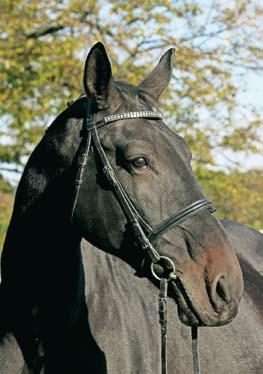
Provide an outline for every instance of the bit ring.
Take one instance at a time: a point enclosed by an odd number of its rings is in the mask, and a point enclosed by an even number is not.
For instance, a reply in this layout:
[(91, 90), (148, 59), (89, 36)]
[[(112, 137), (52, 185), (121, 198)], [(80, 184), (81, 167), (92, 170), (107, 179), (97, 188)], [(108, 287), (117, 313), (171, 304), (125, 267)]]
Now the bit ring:
[[(175, 266), (171, 259), (168, 257), (164, 256), (160, 256), (160, 260), (163, 259), (164, 259), (169, 262), (172, 267), (172, 270), (169, 275), (167, 279), (169, 281), (173, 279), (174, 281), (177, 277), (177, 275), (175, 273)], [(154, 267), (154, 263), (152, 261), (151, 265), (151, 269), (152, 275), (153, 275), (155, 279), (160, 280), (162, 279), (155, 273)]]

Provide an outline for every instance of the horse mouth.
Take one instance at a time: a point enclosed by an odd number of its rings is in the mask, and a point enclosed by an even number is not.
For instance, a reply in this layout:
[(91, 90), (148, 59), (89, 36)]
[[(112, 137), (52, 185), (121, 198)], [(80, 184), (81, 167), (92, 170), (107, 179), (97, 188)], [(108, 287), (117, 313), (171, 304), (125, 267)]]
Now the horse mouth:
[(182, 323), (188, 326), (222, 326), (232, 321), (237, 313), (237, 307), (230, 313), (228, 312), (221, 314), (215, 312), (210, 314), (199, 311), (195, 306), (193, 302), (187, 293), (186, 289), (183, 284), (180, 280), (176, 280), (171, 282), (171, 295), (175, 301), (177, 305), (178, 315)]
[(189, 326), (200, 326), (202, 325), (202, 321), (200, 319), (198, 314), (195, 310), (191, 301), (188, 297), (181, 283), (181, 282), (176, 281), (172, 281), (171, 284), (171, 291), (172, 295), (171, 295), (174, 299), (177, 305), (178, 315), (181, 321), (185, 324)]

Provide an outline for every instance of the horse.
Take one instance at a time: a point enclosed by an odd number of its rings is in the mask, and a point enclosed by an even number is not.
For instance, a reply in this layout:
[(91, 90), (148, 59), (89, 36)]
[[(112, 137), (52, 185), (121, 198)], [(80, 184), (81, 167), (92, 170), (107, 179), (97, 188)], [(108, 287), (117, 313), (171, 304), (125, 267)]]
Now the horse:
[[(45, 353), (44, 364), (46, 373), (67, 373), (70, 366), (70, 355), (82, 356), (78, 365), (74, 365), (74, 373), (82, 373), (85, 367), (98, 373), (106, 371), (106, 358), (93, 336), (86, 317), (85, 278), (81, 253), (81, 240), (84, 239), (105, 252), (115, 256), (135, 270), (138, 276), (152, 278), (152, 274), (168, 281), (170, 295), (177, 303), (178, 316), (183, 323), (190, 326), (221, 326), (230, 322), (235, 318), (243, 290), (242, 272), (234, 250), (221, 223), (211, 213), (214, 207), (204, 196), (194, 177), (190, 164), (191, 153), (184, 140), (165, 125), (162, 114), (158, 109), (158, 99), (171, 81), (173, 49), (167, 51), (153, 70), (138, 86), (114, 81), (111, 70), (111, 65), (104, 46), (98, 42), (90, 51), (86, 60), (83, 78), (85, 93), (57, 117), (31, 155), (26, 166), (17, 190), (13, 211), (4, 246), (1, 262), (2, 282), (0, 292), (1, 307), (0, 324), (0, 337), (9, 332), (14, 334), (29, 368), (38, 371), (39, 362), (37, 353), (40, 339)], [(100, 357), (92, 364), (86, 354), (78, 355), (82, 349)], [(72, 349), (71, 341), (75, 341), (75, 353)]]
[[(146, 278), (136, 277), (131, 267), (126, 263), (117, 257), (98, 250), (84, 240), (81, 244), (86, 286), (85, 295), (88, 308), (87, 318), (94, 338), (105, 355), (108, 374), (121, 373), (119, 372), (160, 374), (160, 339), (157, 315), (157, 303), (158, 291), (151, 281)], [(234, 222), (222, 221), (223, 225), (240, 261), (245, 282), (245, 289), (237, 317), (230, 325), (211, 329), (202, 327), (199, 338), (202, 373), (224, 374), (230, 372), (234, 374), (258, 374), (262, 373), (263, 353), (262, 318), (263, 302), (261, 296), (263, 291), (262, 262), (263, 235), (256, 231)], [(175, 303), (169, 298), (168, 303), (168, 373), (192, 374), (191, 340), (189, 329), (178, 320)], [(29, 373), (20, 351), (13, 337), (7, 337), (0, 349), (0, 372), (7, 374), (24, 374)], [(98, 360), (98, 356), (85, 352), (89, 357), (89, 361)], [(75, 357), (72, 361), (72, 374), (76, 362), (80, 362)]]

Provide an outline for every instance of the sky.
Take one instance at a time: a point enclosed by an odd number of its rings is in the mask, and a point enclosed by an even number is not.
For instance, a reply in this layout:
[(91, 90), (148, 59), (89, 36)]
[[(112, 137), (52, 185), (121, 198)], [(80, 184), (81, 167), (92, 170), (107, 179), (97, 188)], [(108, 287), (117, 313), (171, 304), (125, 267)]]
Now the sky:
[[(249, 104), (253, 104), (260, 113), (262, 113), (262, 119), (263, 117), (263, 74), (258, 74), (254, 72), (248, 72), (244, 79), (242, 83), (242, 87), (244, 87), (244, 91), (241, 89), (238, 95), (241, 102), (245, 105)], [(254, 155), (252, 154), (247, 154), (243, 152), (234, 152), (229, 151), (226, 155), (230, 160), (234, 160), (240, 164), (240, 169), (245, 171), (253, 168), (262, 169), (263, 171), (263, 122), (262, 124), (259, 133), (262, 140), (262, 153)], [(217, 157), (218, 164), (223, 165), (228, 163), (227, 159), (222, 156), (218, 154)]]

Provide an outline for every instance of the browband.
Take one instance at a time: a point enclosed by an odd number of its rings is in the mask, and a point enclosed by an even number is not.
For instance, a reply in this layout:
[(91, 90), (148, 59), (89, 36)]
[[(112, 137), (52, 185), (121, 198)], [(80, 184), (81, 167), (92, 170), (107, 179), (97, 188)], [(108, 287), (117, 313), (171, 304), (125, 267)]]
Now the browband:
[(133, 118), (131, 119), (138, 118), (157, 119), (164, 119), (164, 117), (162, 113), (161, 112), (153, 111), (135, 111), (131, 112), (128, 112), (106, 116), (103, 119), (103, 120), (105, 124), (119, 120)]
[(104, 116), (102, 120), (99, 120), (95, 122), (93, 122), (93, 118), (91, 118), (87, 110), (86, 117), (86, 121), (85, 130), (88, 131), (92, 130), (95, 128), (99, 128), (116, 121), (118, 121), (126, 119), (145, 118), (155, 120), (163, 120), (164, 118), (163, 114), (159, 111), (140, 111), (124, 112), (119, 114), (115, 114)]

